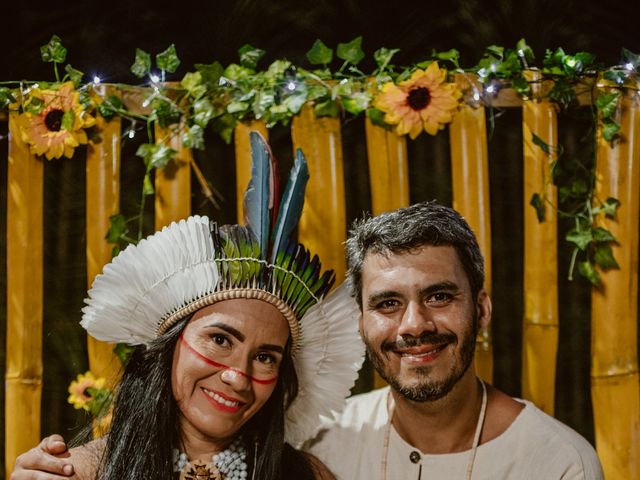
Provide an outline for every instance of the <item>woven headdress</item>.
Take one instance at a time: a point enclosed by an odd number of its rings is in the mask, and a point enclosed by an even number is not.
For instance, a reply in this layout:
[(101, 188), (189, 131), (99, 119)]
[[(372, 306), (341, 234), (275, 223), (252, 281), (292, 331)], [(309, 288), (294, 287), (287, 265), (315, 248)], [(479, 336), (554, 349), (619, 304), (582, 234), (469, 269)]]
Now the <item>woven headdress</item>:
[(177, 322), (204, 307), (223, 300), (235, 298), (259, 299), (276, 306), (287, 320), (290, 327), (293, 359), (300, 391), (286, 413), (285, 437), (288, 442), (297, 447), (317, 433), (323, 420), (332, 419), (341, 410), (363, 360), (364, 349), (357, 330), (359, 310), (346, 285), (342, 285), (327, 295), (335, 279), (332, 270), (322, 273), (319, 259), (291, 238), (302, 211), (305, 187), (309, 176), (305, 158), (299, 149), (285, 189), (279, 204), (276, 164), (268, 146), (261, 135), (251, 132), (252, 177), (244, 199), (245, 226), (235, 225), (218, 226), (206, 217), (193, 216), (169, 226), (134, 245), (127, 246), (96, 278), (88, 294), (81, 324), (93, 336), (99, 340), (132, 344), (147, 344)]

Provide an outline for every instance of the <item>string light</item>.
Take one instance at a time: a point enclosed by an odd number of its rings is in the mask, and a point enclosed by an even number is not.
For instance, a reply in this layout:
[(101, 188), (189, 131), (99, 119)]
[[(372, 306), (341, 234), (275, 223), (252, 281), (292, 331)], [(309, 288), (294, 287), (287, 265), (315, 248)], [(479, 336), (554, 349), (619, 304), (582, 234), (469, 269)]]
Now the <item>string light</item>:
[[(494, 93), (495, 93), (496, 89), (494, 85), (492, 84), (491, 84), (486, 87), (486, 92), (491, 94)], [(474, 97), (475, 99), (475, 94)]]
[[(473, 98), (476, 101), (480, 101), (481, 97), (479, 93), (474, 91)], [(487, 91), (489, 91), (489, 88), (487, 88)], [(490, 87), (492, 87), (491, 84)]]
[(629, 62), (625, 64), (625, 68), (630, 71), (633, 70), (634, 70), (634, 64), (630, 62)]
[(293, 91), (296, 89), (296, 82), (292, 80), (291, 80), (287, 83), (286, 87), (288, 90)]
[(160, 81), (160, 77), (156, 74), (150, 74), (150, 80), (154, 83), (158, 83)]
[(93, 77), (93, 83), (94, 85), (98, 85), (102, 82), (101, 81), (100, 77), (96, 75), (96, 76)]

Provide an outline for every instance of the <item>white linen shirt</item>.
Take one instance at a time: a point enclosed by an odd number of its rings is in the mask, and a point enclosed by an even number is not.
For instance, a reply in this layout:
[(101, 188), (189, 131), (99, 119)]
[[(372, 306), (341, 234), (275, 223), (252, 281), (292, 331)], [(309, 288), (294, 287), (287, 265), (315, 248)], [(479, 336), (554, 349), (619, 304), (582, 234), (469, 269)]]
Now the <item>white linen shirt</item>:
[[(528, 401), (518, 400), (526, 405), (506, 431), (496, 438), (479, 446), (474, 463), (472, 479), (477, 480), (518, 479), (545, 480), (568, 479), (602, 480), (603, 475), (600, 463), (592, 446), (575, 431), (540, 410)], [(385, 429), (388, 420), (387, 401), (389, 386), (349, 399), (346, 409), (337, 422), (322, 430), (317, 437), (306, 445), (306, 449), (318, 457), (341, 480), (380, 480)], [(392, 426), (390, 430), (387, 465), (387, 480), (408, 480), (465, 479), (471, 451), (448, 454), (424, 454), (403, 440)]]

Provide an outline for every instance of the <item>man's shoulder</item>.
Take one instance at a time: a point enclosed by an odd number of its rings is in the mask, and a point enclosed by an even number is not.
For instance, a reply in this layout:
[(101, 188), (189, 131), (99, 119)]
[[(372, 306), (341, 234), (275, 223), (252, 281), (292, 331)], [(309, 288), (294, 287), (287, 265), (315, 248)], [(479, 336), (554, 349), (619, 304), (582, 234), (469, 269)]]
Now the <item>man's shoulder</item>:
[[(529, 458), (547, 459), (548, 462), (566, 465), (570, 471), (574, 470), (580, 474), (589, 473), (585, 478), (601, 478), (601, 466), (594, 448), (584, 437), (570, 427), (539, 409), (532, 403), (528, 401), (518, 400), (525, 403), (525, 408), (507, 431), (504, 440), (511, 444), (516, 450), (521, 447)], [(517, 442), (521, 444), (520, 447), (516, 446)]]
[(377, 419), (382, 419), (386, 422), (387, 399), (389, 394), (389, 386), (384, 388), (376, 389), (365, 393), (359, 394), (349, 398), (343, 411), (338, 417), (336, 423), (339, 424), (357, 424), (374, 421)]

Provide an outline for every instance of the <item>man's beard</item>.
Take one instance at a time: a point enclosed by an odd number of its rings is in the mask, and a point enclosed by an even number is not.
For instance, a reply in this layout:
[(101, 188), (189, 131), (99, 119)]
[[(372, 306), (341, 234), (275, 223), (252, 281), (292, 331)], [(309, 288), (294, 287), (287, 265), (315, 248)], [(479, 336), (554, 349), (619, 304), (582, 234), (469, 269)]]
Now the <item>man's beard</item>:
[[(477, 323), (477, 317), (474, 313), (470, 328), (463, 332), (462, 338), (458, 337), (458, 341), (460, 345), (459, 353), (445, 378), (438, 380), (431, 380), (427, 379), (433, 367), (416, 367), (411, 369), (419, 381), (411, 385), (404, 385), (400, 382), (399, 378), (388, 373), (385, 368), (385, 360), (382, 354), (375, 350), (363, 334), (363, 338), (369, 358), (377, 372), (392, 388), (405, 398), (417, 402), (423, 402), (439, 400), (448, 394), (468, 370), (473, 359), (478, 328)], [(426, 333), (419, 338), (411, 337), (405, 342), (411, 346), (418, 346), (422, 344), (436, 344), (454, 335)], [(394, 349), (393, 343), (386, 346), (382, 345), (384, 351), (389, 352)]]

